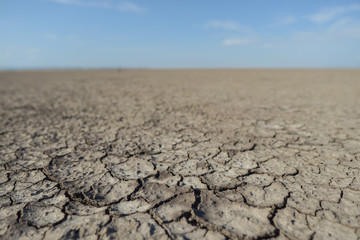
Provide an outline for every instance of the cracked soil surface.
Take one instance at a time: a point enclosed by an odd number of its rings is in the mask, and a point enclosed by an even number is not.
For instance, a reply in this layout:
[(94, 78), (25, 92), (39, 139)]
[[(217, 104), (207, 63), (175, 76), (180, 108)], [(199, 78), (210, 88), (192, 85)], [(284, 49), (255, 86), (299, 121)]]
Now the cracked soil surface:
[(0, 72), (0, 79), (0, 127), (0, 239), (259, 239), (360, 239), (360, 70), (107, 70), (99, 71), (56, 71)]

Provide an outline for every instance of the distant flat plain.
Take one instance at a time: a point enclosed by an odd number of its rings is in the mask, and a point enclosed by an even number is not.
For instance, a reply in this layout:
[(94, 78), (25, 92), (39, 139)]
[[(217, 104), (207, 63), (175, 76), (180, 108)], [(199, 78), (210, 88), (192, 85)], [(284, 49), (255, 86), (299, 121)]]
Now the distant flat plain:
[(360, 69), (257, 69), (121, 70), (78, 70), (0, 71), (0, 239), (67, 239), (71, 238), (98, 239), (259, 239), (266, 238), (289, 239), (360, 239)]

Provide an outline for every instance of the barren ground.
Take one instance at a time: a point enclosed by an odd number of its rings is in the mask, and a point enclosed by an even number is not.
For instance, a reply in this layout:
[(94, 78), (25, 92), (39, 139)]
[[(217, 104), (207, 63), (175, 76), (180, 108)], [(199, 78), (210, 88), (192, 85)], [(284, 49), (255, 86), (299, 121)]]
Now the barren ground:
[(110, 70), (106, 71), (80, 71), (0, 72), (0, 150), (0, 239), (215, 239), (261, 239), (265, 238), (294, 239), (360, 239), (360, 70)]

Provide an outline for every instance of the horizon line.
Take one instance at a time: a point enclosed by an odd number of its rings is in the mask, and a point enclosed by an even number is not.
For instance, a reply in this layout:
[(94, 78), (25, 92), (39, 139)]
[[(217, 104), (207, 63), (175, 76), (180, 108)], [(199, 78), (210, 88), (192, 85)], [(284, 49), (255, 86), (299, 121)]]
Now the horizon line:
[(4, 72), (9, 71), (13, 72), (20, 71), (84, 71), (91, 70), (95, 71), (108, 70), (360, 70), (360, 67), (171, 67), (167, 68), (149, 67), (123, 67), (125, 68), (119, 67), (47, 67), (38, 67), (40, 68), (34, 67), (18, 67), (20, 68), (14, 67), (4, 68), (0, 67), (0, 72)]

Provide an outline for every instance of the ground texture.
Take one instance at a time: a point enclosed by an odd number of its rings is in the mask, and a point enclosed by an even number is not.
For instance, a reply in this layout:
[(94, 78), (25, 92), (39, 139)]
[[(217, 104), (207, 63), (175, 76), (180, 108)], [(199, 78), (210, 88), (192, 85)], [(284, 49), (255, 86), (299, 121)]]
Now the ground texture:
[(244, 239), (360, 239), (360, 70), (133, 70), (97, 71), (0, 72), (0, 150), (0, 239)]

